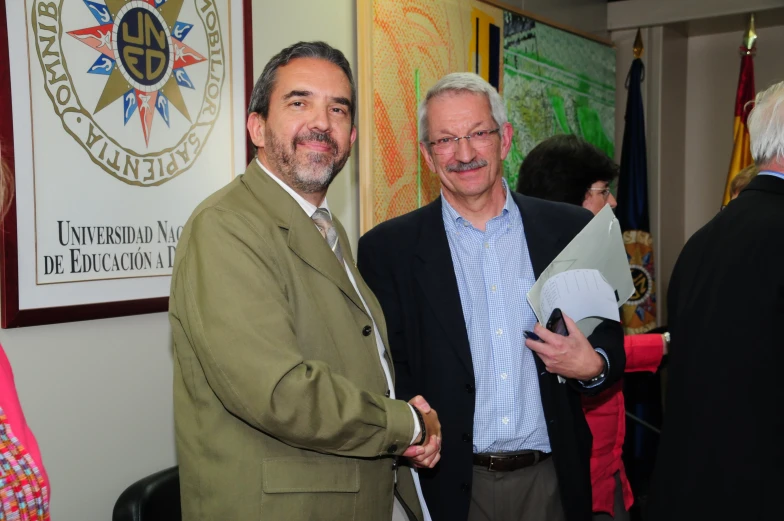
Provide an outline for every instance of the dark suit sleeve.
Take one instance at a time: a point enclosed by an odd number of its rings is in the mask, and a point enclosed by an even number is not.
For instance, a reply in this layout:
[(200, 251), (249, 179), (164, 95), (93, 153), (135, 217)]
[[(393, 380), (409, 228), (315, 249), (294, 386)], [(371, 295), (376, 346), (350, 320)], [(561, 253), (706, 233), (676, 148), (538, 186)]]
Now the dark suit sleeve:
[(620, 323), (612, 320), (603, 320), (588, 338), (589, 341), (594, 348), (600, 348), (604, 350), (609, 360), (609, 371), (603, 383), (594, 387), (587, 388), (579, 382), (573, 382), (573, 387), (582, 393), (592, 395), (597, 394), (610, 387), (620, 379), (625, 369), (626, 363), (626, 359), (624, 347), (624, 336), (622, 327)]
[(383, 240), (379, 241), (372, 234), (363, 236), (359, 241), (357, 255), (357, 267), (365, 281), (377, 298), (382, 308), (388, 331), (388, 339), (395, 369), (395, 389), (397, 398), (403, 400), (409, 400), (417, 394), (413, 382), (412, 370), (409, 357), (409, 346), (406, 340), (406, 333), (399, 289), (395, 282), (395, 275), (389, 263), (396, 257), (385, 253), (382, 248), (378, 247), (379, 243), (384, 244)]

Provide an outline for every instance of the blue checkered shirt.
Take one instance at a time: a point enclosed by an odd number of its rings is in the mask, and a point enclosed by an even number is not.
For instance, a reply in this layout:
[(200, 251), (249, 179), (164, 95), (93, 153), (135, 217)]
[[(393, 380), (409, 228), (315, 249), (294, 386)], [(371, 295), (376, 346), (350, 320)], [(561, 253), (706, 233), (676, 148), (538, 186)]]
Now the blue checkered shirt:
[(442, 214), (458, 285), (470, 346), (475, 377), (476, 396), (473, 438), (473, 452), (478, 453), (530, 450), (551, 451), (540, 395), (539, 383), (533, 352), (524, 345), (523, 330), (532, 330), (537, 319), (525, 296), (536, 281), (527, 246), (521, 214), (504, 180), (506, 203), (500, 214), (489, 221), (484, 232), (476, 229), (442, 198)]

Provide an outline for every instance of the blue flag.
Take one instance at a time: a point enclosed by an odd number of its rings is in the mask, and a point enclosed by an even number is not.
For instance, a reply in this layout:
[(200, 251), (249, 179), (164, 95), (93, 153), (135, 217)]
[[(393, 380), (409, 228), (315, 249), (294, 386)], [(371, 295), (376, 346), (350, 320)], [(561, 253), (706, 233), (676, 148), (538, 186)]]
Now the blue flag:
[(637, 58), (633, 61), (627, 80), (628, 93), (622, 149), (620, 175), (618, 184), (616, 216), (619, 220), (631, 269), (635, 292), (622, 308), (622, 321), (626, 334), (644, 333), (656, 327), (656, 299), (655, 294), (653, 240), (650, 233), (647, 181), (647, 162), (644, 113), (641, 88), (641, 84), (644, 78), (644, 66), (641, 59)]
[[(635, 290), (633, 295), (622, 308), (622, 321), (626, 335), (651, 332), (656, 326), (656, 304), (654, 278), (653, 240), (650, 234), (650, 226), (647, 181), (647, 161), (644, 111), (641, 88), (645, 70), (641, 58), (636, 58), (632, 63), (627, 80), (628, 93), (618, 186), (616, 215), (620, 223)], [(661, 426), (661, 394), (658, 374), (639, 372), (625, 374), (624, 389), (626, 408), (633, 418), (627, 416), (627, 432), (624, 447), (624, 460), (628, 477), (635, 495), (645, 495), (650, 474), (653, 468), (658, 441), (658, 434), (636, 419), (656, 427)]]

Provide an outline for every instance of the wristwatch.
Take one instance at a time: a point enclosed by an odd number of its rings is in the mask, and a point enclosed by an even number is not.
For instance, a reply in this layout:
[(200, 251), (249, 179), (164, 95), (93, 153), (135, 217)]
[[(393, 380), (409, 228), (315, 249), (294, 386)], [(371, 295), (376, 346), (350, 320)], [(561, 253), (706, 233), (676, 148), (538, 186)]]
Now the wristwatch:
[(586, 385), (592, 385), (602, 380), (606, 377), (608, 366), (608, 361), (605, 355), (597, 351), (597, 353), (602, 357), (603, 367), (601, 373), (598, 375), (585, 382)]
[(411, 405), (412, 408), (419, 422), (420, 427), (421, 431), (421, 440), (413, 445), (424, 445), (427, 439), (427, 435), (426, 426), (422, 414), (417, 407)]

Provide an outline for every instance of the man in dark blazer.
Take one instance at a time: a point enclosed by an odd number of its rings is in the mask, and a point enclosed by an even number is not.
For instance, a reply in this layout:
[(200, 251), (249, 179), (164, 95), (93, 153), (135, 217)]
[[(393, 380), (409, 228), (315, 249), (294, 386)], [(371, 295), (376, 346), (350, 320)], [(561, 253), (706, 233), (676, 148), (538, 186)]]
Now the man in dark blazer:
[[(589, 460), (591, 437), (580, 406), (579, 393), (598, 392), (615, 382), (625, 369), (621, 324), (605, 320), (587, 339), (567, 317), (569, 336), (555, 335), (538, 324), (525, 295), (543, 270), (592, 217), (588, 210), (511, 193), (503, 179), (502, 162), (511, 148), (513, 132), (498, 92), (476, 74), (458, 73), (446, 76), (429, 91), (420, 109), (420, 148), (429, 166), (441, 179), (442, 197), (425, 207), (377, 226), (359, 240), (358, 269), (378, 298), (386, 317), (397, 377), (396, 390), (401, 399), (422, 394), (439, 413), (443, 433), (442, 460), (433, 470), (419, 470), (426, 506), (433, 521), (517, 521), (521, 519), (587, 521), (591, 519)], [(524, 330), (532, 330), (542, 341), (524, 340)]]
[(650, 494), (648, 519), (652, 521), (707, 520), (768, 520), (784, 518), (780, 495), (784, 487), (784, 416), (780, 413), (784, 399), (784, 385), (778, 372), (784, 365), (784, 344), (780, 329), (784, 321), (784, 195), (784, 81), (757, 95), (748, 123), (752, 155), (760, 171), (740, 195), (690, 238), (680, 255), (673, 272), (668, 293), (669, 326), (672, 336), (664, 424)]

